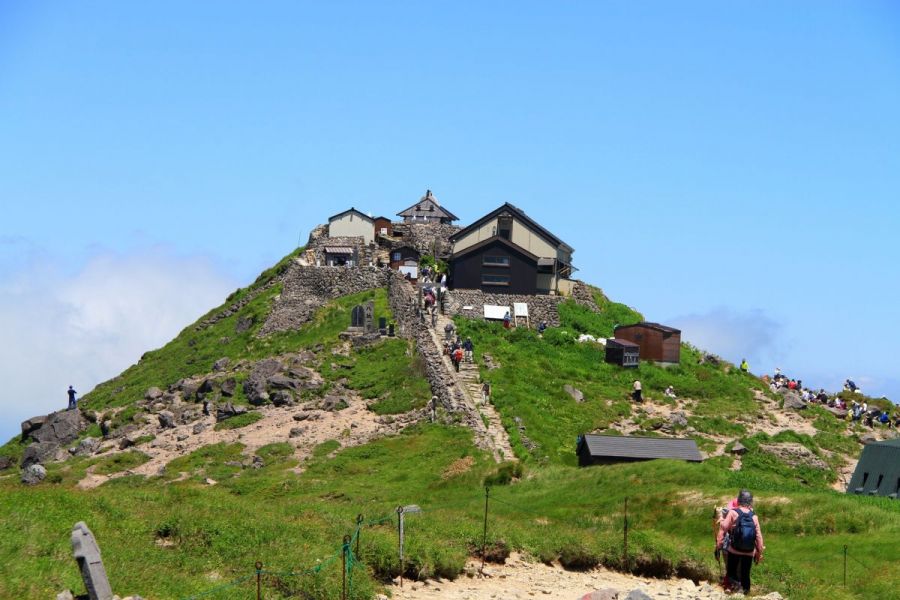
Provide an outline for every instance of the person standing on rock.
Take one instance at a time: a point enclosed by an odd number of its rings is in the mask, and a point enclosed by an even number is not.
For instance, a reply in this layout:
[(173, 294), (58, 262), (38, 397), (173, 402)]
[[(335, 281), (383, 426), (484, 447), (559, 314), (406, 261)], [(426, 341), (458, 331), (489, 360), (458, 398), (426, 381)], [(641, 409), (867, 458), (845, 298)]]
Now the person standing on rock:
[[(742, 589), (744, 594), (748, 594), (751, 586), (750, 574), (752, 565), (762, 561), (765, 548), (759, 521), (752, 508), (753, 495), (745, 489), (740, 491), (737, 498), (738, 507), (729, 511), (727, 515), (721, 522), (717, 537), (716, 550), (720, 551), (724, 549), (727, 555), (726, 579), (724, 583), (726, 590)], [(729, 535), (729, 543), (723, 548), (725, 537)]]
[(68, 409), (73, 410), (77, 408), (77, 400), (76, 396), (77, 392), (74, 389), (70, 384), (67, 391), (68, 397)]

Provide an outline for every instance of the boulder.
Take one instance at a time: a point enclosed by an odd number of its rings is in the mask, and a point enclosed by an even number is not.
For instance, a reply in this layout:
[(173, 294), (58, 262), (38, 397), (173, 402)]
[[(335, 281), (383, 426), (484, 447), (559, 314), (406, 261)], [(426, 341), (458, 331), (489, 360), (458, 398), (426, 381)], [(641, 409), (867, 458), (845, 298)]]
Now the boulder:
[(12, 467), (14, 463), (14, 461), (11, 457), (7, 456), (0, 456), (0, 471), (6, 470)]
[(101, 433), (104, 438), (108, 438), (110, 436), (112, 424), (112, 420), (102, 420), (100, 424)]
[(281, 374), (276, 374), (267, 378), (267, 386), (277, 390), (291, 390), (296, 391), (302, 389), (303, 385), (303, 381)]
[(44, 425), (48, 417), (46, 416), (35, 416), (21, 423), (22, 438), (23, 442), (33, 431), (35, 431)]
[(56, 597), (56, 600), (75, 600), (75, 598), (73, 594), (70, 590), (66, 590), (66, 591), (58, 593)]
[(270, 398), (268, 393), (266, 390), (265, 381), (249, 379), (244, 382), (243, 387), (244, 393), (249, 403), (255, 406), (261, 406), (270, 402)]
[(252, 327), (254, 321), (252, 317), (245, 316), (238, 318), (235, 327), (235, 332), (240, 333), (244, 332), (248, 330)]
[(272, 404), (277, 407), (288, 406), (292, 406), (296, 404), (293, 396), (290, 391), (284, 390), (280, 390), (273, 393), (271, 397)]
[(302, 436), (306, 432), (307, 428), (305, 427), (295, 427), (290, 429), (289, 436), (290, 438), (294, 438)]
[(228, 397), (232, 397), (236, 389), (236, 381), (234, 377), (229, 377), (221, 382), (220, 390), (222, 395)]
[(21, 476), (21, 482), (27, 485), (33, 485), (43, 481), (47, 473), (45, 468), (39, 464), (32, 464), (22, 469)]
[(634, 589), (625, 596), (624, 600), (653, 600), (651, 596), (639, 589)]
[(194, 425), (193, 430), (192, 429), (194, 435), (201, 433), (207, 429), (208, 428), (208, 424), (204, 423), (198, 423)]
[(293, 420), (300, 422), (306, 420), (310, 418), (310, 413), (306, 411), (302, 411), (293, 415)]
[(880, 440), (872, 433), (866, 433), (859, 438), (860, 443), (866, 445), (874, 443)]
[(163, 391), (159, 388), (154, 386), (149, 388), (145, 393), (144, 398), (149, 401), (155, 401), (159, 399), (163, 396)]
[(158, 416), (159, 426), (165, 429), (170, 428), (176, 427), (175, 416), (172, 412), (167, 410), (164, 410), (159, 412)]
[(198, 398), (206, 397), (205, 396), (214, 392), (216, 388), (217, 381), (211, 378), (207, 378), (202, 382), (197, 391)]
[(75, 456), (83, 457), (90, 456), (97, 452), (100, 446), (100, 440), (91, 437), (87, 437), (79, 442), (79, 444), (68, 451)]
[(68, 455), (59, 444), (51, 442), (37, 442), (29, 445), (24, 450), (20, 465), (23, 469), (35, 464), (41, 464), (58, 460), (64, 460)]
[(184, 398), (190, 398), (196, 393), (200, 386), (200, 382), (190, 379), (182, 379), (176, 384), (175, 389), (181, 391)]
[(579, 390), (568, 384), (564, 384), (564, 391), (572, 397), (576, 402), (581, 403), (584, 401), (584, 394)]
[(685, 413), (681, 411), (673, 411), (669, 417), (669, 423), (675, 426), (681, 427), (685, 427), (688, 425), (688, 421), (687, 417)]
[(216, 412), (216, 420), (220, 422), (237, 415), (246, 413), (248, 408), (241, 406), (234, 406), (231, 402), (227, 402), (217, 407)]
[(78, 410), (67, 410), (49, 414), (42, 425), (30, 433), (30, 438), (37, 442), (50, 442), (61, 445), (73, 442), (88, 425), (86, 421)]
[(784, 404), (783, 406), (785, 410), (803, 410), (807, 408), (807, 404), (802, 399), (799, 394), (791, 390), (784, 394)]
[(224, 357), (215, 361), (211, 369), (216, 372), (221, 372), (225, 370), (228, 366), (230, 362), (229, 358)]

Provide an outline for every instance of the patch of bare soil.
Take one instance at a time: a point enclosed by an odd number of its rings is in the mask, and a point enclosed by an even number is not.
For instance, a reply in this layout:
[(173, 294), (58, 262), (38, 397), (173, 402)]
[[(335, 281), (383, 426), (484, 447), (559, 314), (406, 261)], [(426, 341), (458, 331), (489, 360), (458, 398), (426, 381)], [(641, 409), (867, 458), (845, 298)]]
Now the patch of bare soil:
[(627, 575), (601, 568), (585, 572), (566, 571), (560, 567), (529, 561), (517, 553), (513, 553), (504, 565), (487, 565), (484, 576), (477, 572), (481, 564), (473, 559), (467, 565), (466, 574), (453, 581), (445, 580), (436, 580), (425, 582), (405, 582), (402, 589), (396, 583), (389, 588), (392, 600), (523, 600), (535, 598), (545, 598), (549, 600), (577, 600), (594, 591), (605, 589), (619, 590), (619, 598), (624, 598), (632, 590), (639, 589), (653, 599), (682, 600), (720, 600), (726, 597), (715, 585), (704, 582), (697, 585), (688, 580), (657, 580)]
[[(151, 424), (145, 425), (136, 435), (155, 434), (156, 438), (151, 442), (135, 448), (151, 457), (149, 461), (132, 469), (107, 476), (89, 473), (77, 485), (83, 489), (91, 489), (113, 478), (131, 474), (149, 476), (158, 475), (171, 460), (190, 453), (204, 446), (220, 443), (240, 443), (244, 445), (244, 455), (251, 456), (260, 447), (277, 442), (290, 442), (295, 448), (295, 458), (302, 460), (310, 455), (313, 448), (326, 441), (337, 440), (344, 447), (364, 444), (376, 438), (395, 433), (404, 426), (405, 420), (394, 418), (389, 426), (383, 423), (384, 419), (368, 410), (364, 400), (355, 396), (350, 398), (348, 407), (340, 411), (306, 410), (299, 407), (263, 407), (257, 410), (264, 417), (255, 423), (239, 429), (215, 431), (215, 416), (206, 416), (190, 423), (163, 430)], [(199, 423), (206, 426), (202, 431), (194, 434), (194, 429)], [(293, 417), (302, 413), (309, 415), (299, 422)], [(118, 449), (109, 449), (105, 455), (117, 453)], [(290, 430), (297, 430), (292, 438)]]

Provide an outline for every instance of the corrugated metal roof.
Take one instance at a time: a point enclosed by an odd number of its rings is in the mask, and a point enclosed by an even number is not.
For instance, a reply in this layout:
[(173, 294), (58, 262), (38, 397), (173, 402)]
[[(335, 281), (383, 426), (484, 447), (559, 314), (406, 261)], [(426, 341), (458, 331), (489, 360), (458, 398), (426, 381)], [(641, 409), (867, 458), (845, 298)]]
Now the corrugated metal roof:
[(654, 459), (663, 458), (678, 459), (701, 463), (702, 458), (694, 440), (689, 439), (636, 437), (632, 436), (614, 436), (587, 434), (582, 436), (591, 456), (621, 458)]
[(325, 253), (336, 254), (353, 254), (353, 249), (349, 247), (341, 246), (325, 246)]

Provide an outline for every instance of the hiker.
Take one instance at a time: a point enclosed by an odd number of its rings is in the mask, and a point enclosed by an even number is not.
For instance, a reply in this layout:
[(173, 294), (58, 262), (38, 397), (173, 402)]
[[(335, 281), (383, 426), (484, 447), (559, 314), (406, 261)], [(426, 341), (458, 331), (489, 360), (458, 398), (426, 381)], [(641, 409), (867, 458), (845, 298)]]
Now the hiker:
[(503, 325), (505, 329), (509, 329), (510, 328), (511, 316), (509, 311), (506, 311), (503, 318)]
[(677, 397), (675, 393), (674, 389), (672, 385), (668, 385), (664, 392), (664, 396), (675, 399)]
[(452, 322), (448, 322), (444, 327), (445, 335), (445, 341), (451, 341), (453, 334), (454, 330), (454, 326)]
[(744, 357), (740, 365), (740, 370), (745, 373), (749, 373), (749, 365), (746, 360)]
[[(726, 551), (726, 578), (723, 584), (727, 591), (736, 591), (739, 586), (745, 594), (749, 593), (751, 585), (750, 573), (753, 562), (758, 563), (762, 561), (765, 548), (759, 521), (752, 508), (753, 496), (747, 489), (740, 491), (737, 498), (738, 507), (730, 510), (722, 521), (717, 536), (716, 551)], [(730, 536), (729, 542), (725, 544), (726, 535)]]
[(537, 330), (538, 334), (542, 336), (547, 327), (547, 325), (546, 321), (541, 321), (538, 326)]
[(855, 392), (859, 389), (855, 382), (848, 378), (845, 382), (844, 385), (844, 389), (849, 391), (851, 392)]
[(634, 402), (641, 403), (642, 401), (642, 386), (640, 380), (635, 380), (633, 383), (633, 387), (632, 398)]
[(460, 364), (463, 359), (463, 351), (461, 347), (457, 346), (453, 351), (451, 358), (455, 368), (456, 372), (458, 373), (460, 369)]
[(437, 396), (433, 395), (430, 402), (430, 417), (432, 424), (436, 419), (436, 411), (438, 400)]
[(473, 352), (474, 346), (470, 338), (468, 336), (462, 346), (464, 352), (465, 360), (470, 363), (473, 362)]
[(491, 392), (491, 388), (490, 383), (484, 382), (481, 389), (482, 395), (483, 404), (487, 404), (490, 403)]
[(72, 410), (77, 408), (77, 400), (76, 396), (77, 392), (74, 389), (70, 384), (67, 391), (68, 399), (68, 410)]

